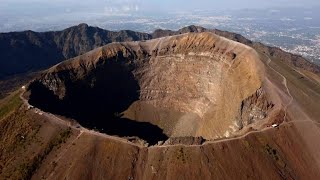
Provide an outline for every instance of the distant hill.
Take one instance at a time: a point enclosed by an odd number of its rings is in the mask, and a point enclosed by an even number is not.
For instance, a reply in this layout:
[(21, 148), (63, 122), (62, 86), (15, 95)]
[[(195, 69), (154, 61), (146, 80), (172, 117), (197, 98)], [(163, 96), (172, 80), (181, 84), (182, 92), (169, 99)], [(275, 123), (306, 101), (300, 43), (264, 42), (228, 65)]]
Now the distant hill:
[(151, 39), (151, 35), (144, 33), (135, 32), (127, 30), (116, 32), (101, 29), (97, 27), (90, 27), (85, 24), (79, 24), (81, 25), (71, 27), (61, 31), (40, 33), (31, 31), (4, 33), (0, 33), (0, 79), (5, 77), (23, 73), (37, 71), (43, 69), (67, 59), (83, 54), (93, 49), (107, 44), (111, 42), (116, 42), (142, 40)]

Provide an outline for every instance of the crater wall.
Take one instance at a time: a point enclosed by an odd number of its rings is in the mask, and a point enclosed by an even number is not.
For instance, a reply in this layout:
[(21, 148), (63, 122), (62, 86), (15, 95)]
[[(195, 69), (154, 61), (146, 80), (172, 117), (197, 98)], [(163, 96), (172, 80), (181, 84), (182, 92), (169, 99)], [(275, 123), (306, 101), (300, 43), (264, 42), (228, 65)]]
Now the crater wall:
[[(162, 140), (166, 137), (185, 137), (190, 136), (197, 137), (201, 136), (207, 139), (212, 139), (227, 136), (251, 123), (253, 118), (242, 114), (252, 114), (252, 110), (264, 116), (257, 116), (254, 120), (264, 119), (267, 115), (268, 108), (263, 108), (258, 105), (269, 103), (267, 98), (261, 98), (257, 101), (247, 101), (244, 109), (243, 104), (246, 99), (262, 91), (262, 82), (264, 71), (257, 54), (252, 48), (216, 35), (212, 33), (191, 33), (175, 36), (166, 37), (142, 42), (114, 43), (94, 50), (83, 55), (58, 64), (47, 71), (30, 85), (30, 102), (49, 111), (67, 116), (71, 116), (82, 124), (89, 124), (100, 129), (110, 129), (106, 133), (114, 132), (111, 124), (119, 119), (137, 123), (146, 123), (150, 126), (160, 128), (155, 130), (161, 138), (152, 141)], [(43, 92), (36, 91), (40, 87), (46, 91), (55, 103), (39, 98)], [(138, 137), (144, 138), (148, 135), (138, 135)]]

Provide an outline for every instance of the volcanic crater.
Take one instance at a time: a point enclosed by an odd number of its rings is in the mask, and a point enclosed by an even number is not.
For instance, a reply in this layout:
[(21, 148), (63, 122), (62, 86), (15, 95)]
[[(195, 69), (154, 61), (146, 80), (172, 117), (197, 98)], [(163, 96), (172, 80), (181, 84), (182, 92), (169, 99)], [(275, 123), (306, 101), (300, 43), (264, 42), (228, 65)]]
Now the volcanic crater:
[(264, 70), (256, 51), (245, 45), (227, 39), (208, 32), (202, 33), (191, 33), (138, 42), (112, 43), (56, 65), (46, 71), (29, 85), (29, 103), (45, 111), (74, 119), (84, 127), (97, 129), (101, 132), (122, 137), (137, 137), (146, 141), (151, 145), (174, 138), (199, 137), (210, 140), (231, 136), (244, 128), (267, 118), (272, 110), (273, 104), (263, 86)]

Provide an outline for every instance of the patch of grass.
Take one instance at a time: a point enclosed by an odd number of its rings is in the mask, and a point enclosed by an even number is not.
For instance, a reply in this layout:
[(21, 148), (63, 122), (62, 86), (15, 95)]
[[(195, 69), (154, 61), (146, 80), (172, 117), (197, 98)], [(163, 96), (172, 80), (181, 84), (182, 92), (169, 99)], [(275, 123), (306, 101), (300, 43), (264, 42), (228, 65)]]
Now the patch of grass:
[(70, 136), (72, 132), (70, 127), (62, 132), (52, 140), (50, 141), (48, 145), (44, 150), (44, 151), (36, 156), (31, 163), (26, 163), (22, 164), (19, 168), (19, 170), (21, 174), (21, 179), (31, 179), (31, 178), (35, 171), (39, 168), (43, 161), (50, 152), (55, 148), (59, 148), (61, 144), (66, 142), (66, 141)]
[(0, 120), (2, 119), (10, 113), (14, 111), (19, 108), (22, 104), (22, 101), (19, 96), (20, 92), (16, 92), (11, 98), (9, 95), (8, 99), (6, 99), (1, 103), (0, 108)]
[[(8, 158), (11, 156), (10, 153), (16, 151), (19, 147), (25, 149), (25, 145), (26, 147), (29, 143), (30, 145), (31, 138), (36, 132), (37, 128), (35, 122), (27, 115), (25, 111), (21, 111), (17, 109), (11, 112), (11, 111), (4, 115), (4, 117), (0, 118), (0, 155), (1, 153), (5, 154), (4, 158)], [(0, 109), (2, 109), (1, 106)]]

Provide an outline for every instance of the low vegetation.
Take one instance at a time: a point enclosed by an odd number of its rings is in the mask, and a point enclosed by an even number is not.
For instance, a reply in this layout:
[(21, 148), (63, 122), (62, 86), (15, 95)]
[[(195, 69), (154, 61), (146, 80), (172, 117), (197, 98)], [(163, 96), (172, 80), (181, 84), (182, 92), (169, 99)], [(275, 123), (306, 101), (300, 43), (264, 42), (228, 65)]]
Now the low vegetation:
[(60, 133), (60, 134), (50, 141), (49, 143), (42, 153), (39, 154), (35, 157), (34, 157), (32, 162), (30, 163), (25, 163), (20, 166), (20, 169), (19, 169), (22, 175), (22, 179), (31, 179), (31, 178), (34, 173), (40, 166), (42, 162), (51, 151), (55, 148), (59, 148), (61, 144), (66, 142), (66, 140), (70, 137), (71, 133), (72, 133), (71, 128), (68, 128)]
[(182, 147), (178, 150), (177, 155), (177, 159), (180, 160), (185, 164), (186, 162), (186, 157), (183, 147)]
[[(21, 92), (19, 91), (13, 93), (0, 101), (0, 172), (0, 179), (30, 179), (34, 173), (40, 166), (43, 161), (52, 150), (59, 148), (61, 144), (65, 143), (70, 136), (72, 132), (70, 128), (59, 131), (51, 140), (47, 141), (49, 143), (44, 143), (38, 133), (42, 127), (42, 124), (35, 120), (33, 114), (27, 113), (30, 111), (23, 110), (20, 108), (23, 103), (19, 96)], [(30, 157), (21, 154), (20, 156), (14, 158), (13, 155), (25, 152), (31, 147), (36, 144), (44, 148), (38, 153), (36, 149), (32, 152), (35, 153)], [(15, 161), (16, 158), (20, 159), (19, 161)]]
[(277, 150), (273, 148), (272, 148), (268, 143), (265, 147), (266, 152), (275, 160), (278, 161), (279, 159), (277, 152)]
[(13, 112), (17, 109), (22, 105), (22, 101), (19, 96), (20, 92), (16, 92), (12, 95), (11, 95), (7, 98), (3, 100), (0, 104), (0, 120), (2, 119), (12, 112)]
[(15, 93), (7, 97), (0, 102), (0, 154), (3, 153), (7, 154), (8, 153), (12, 152), (20, 145), (24, 142), (25, 142), (25, 137), (31, 128), (31, 126), (32, 122), (26, 117), (26, 115), (25, 111), (17, 111), (22, 104), (22, 102), (20, 98), (19, 97), (19, 93)]

